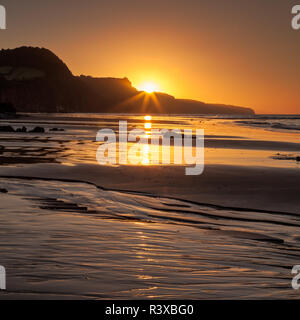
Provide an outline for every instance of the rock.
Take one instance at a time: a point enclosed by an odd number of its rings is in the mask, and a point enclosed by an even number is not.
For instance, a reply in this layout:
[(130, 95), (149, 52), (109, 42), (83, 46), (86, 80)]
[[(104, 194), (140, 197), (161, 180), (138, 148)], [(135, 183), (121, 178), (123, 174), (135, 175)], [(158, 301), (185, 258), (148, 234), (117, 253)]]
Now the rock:
[(16, 109), (14, 107), (11, 103), (2, 103), (4, 102), (0, 103), (0, 113), (13, 114), (17, 113), (16, 112)]
[(16, 113), (16, 109), (14, 108), (13, 104), (10, 103), (0, 102), (0, 119), (13, 119), (17, 117)]
[(0, 132), (14, 132), (16, 131), (12, 128), (14, 127), (9, 126), (0, 126)]
[(45, 129), (41, 127), (36, 127), (32, 130), (28, 132), (33, 133), (44, 133), (45, 131)]
[(16, 132), (27, 132), (27, 128), (23, 126), (22, 128), (18, 128), (17, 127)]
[(48, 131), (56, 131), (54, 132), (59, 131), (66, 131), (64, 129), (60, 128), (53, 128)]
[(2, 188), (0, 188), (0, 193), (8, 193), (8, 191), (6, 189)]

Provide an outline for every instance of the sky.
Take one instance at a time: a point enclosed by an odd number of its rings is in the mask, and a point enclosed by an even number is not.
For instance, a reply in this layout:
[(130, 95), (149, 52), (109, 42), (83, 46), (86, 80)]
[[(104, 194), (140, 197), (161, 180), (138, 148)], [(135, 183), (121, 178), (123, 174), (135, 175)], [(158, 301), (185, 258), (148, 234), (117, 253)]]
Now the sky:
[(48, 48), (61, 58), (75, 75), (83, 74), (98, 77), (126, 77), (138, 88), (145, 82), (153, 82), (158, 90), (179, 98), (188, 98), (206, 102), (230, 104), (255, 108), (256, 113), (300, 114), (300, 30), (293, 30), (291, 26), (292, 15), (291, 11), (294, 4), (300, 4), (300, 0), (147, 0), (22, 0), (0, 0), (0, 4), (6, 6), (8, 30), (0, 30), (0, 48), (13, 48), (25, 45)]

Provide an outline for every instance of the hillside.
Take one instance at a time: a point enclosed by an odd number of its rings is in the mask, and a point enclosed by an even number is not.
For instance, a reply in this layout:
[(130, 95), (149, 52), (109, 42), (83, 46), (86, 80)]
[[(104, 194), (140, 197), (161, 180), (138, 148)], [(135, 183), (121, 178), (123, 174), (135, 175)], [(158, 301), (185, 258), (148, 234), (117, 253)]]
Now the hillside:
[(255, 114), (252, 109), (240, 107), (215, 104), (208, 104), (198, 101), (178, 99), (164, 93), (156, 93), (156, 104), (153, 99), (145, 99), (146, 95), (136, 90), (127, 78), (120, 79), (114, 78), (95, 78), (88, 76), (74, 76), (65, 63), (49, 50), (42, 48), (23, 47), (15, 49), (0, 50), (0, 103), (12, 103), (18, 112), (79, 112), (146, 113), (157, 113), (178, 114), (182, 113), (189, 114), (235, 114), (240, 115)]

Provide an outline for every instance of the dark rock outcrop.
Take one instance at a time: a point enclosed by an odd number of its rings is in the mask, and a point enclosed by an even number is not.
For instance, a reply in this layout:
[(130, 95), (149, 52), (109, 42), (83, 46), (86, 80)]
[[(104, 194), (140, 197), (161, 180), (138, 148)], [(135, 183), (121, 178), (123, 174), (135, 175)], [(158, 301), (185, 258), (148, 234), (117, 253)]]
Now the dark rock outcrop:
[(42, 48), (22, 47), (17, 49), (0, 51), (0, 102), (12, 102), (18, 112), (88, 112), (119, 113), (123, 112), (130, 113), (203, 114), (238, 114), (245, 115), (255, 113), (252, 109), (239, 107), (205, 103), (191, 100), (176, 99), (169, 95), (162, 93), (155, 93), (156, 101), (159, 105), (152, 99), (145, 99), (146, 94), (135, 89), (127, 78), (120, 79), (110, 78), (94, 78), (87, 76), (74, 76), (62, 60), (50, 51)]
[(22, 128), (18, 128), (17, 127), (16, 132), (21, 133), (26, 133), (27, 132), (27, 128), (23, 126)]
[(0, 126), (0, 132), (10, 132), (8, 133), (13, 132), (14, 132), (16, 131), (12, 128), (14, 127), (8, 126)]
[[(1, 103), (0, 101), (0, 119), (8, 119), (15, 118), (17, 117), (16, 113), (16, 109), (14, 107), (12, 103), (5, 102)], [(1, 87), (0, 90), (1, 92)]]
[(14, 114), (16, 113), (16, 109), (14, 107), (12, 103), (8, 103), (2, 102), (4, 103), (0, 103), (0, 113), (9, 114)]
[(29, 131), (29, 133), (45, 133), (45, 129), (42, 127), (35, 127), (34, 129)]
[(48, 131), (53, 132), (61, 132), (66, 130), (62, 128), (61, 128), (53, 128)]

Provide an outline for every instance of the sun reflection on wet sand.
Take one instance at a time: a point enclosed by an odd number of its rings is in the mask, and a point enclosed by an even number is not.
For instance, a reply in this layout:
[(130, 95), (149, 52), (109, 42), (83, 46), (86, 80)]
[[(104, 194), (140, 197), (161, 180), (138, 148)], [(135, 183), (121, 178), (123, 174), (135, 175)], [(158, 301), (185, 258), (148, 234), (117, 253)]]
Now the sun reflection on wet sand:
[[(173, 161), (173, 145), (169, 151), (167, 147), (151, 145), (151, 141), (158, 136), (153, 131), (165, 128), (169, 130), (176, 129), (191, 129), (203, 128), (205, 132), (205, 164), (225, 164), (244, 166), (264, 166), (286, 168), (299, 168), (299, 162), (287, 160), (274, 160), (274, 156), (297, 155), (297, 145), (291, 145), (298, 142), (300, 133), (276, 131), (267, 131), (260, 128), (237, 125), (234, 120), (216, 119), (205, 119), (198, 117), (161, 116), (144, 113), (143, 115), (100, 115), (73, 115), (68, 117), (60, 115), (45, 118), (40, 116), (39, 120), (28, 118), (28, 123), (23, 121), (25, 126), (31, 126), (41, 120), (46, 123), (46, 131), (55, 126), (63, 126), (65, 131), (53, 133), (33, 139), (26, 134), (10, 134), (6, 136), (2, 135), (2, 140), (1, 144), (4, 148), (1, 157), (1, 165), (18, 163), (22, 164), (35, 163), (60, 163), (67, 166), (75, 166), (79, 164), (98, 164), (95, 156), (99, 143), (94, 141), (96, 129), (110, 128), (117, 133), (119, 120), (128, 120), (128, 131), (137, 128), (145, 131), (144, 137), (148, 140), (150, 149), (149, 153), (143, 151), (143, 144), (141, 144), (140, 153), (136, 155), (139, 159), (139, 164), (128, 162), (126, 164), (118, 162), (120, 158), (125, 158), (126, 149), (120, 151), (118, 142), (116, 142), (117, 158), (117, 165), (130, 165), (134, 164), (144, 166), (163, 165), (158, 155), (170, 153)], [(15, 127), (19, 126), (17, 121), (9, 122)], [(151, 123), (151, 129), (144, 128), (147, 123)], [(114, 166), (108, 158), (107, 166)], [(134, 144), (128, 143), (128, 149)], [(171, 160), (171, 165), (175, 164)]]
[(150, 163), (150, 146), (148, 145), (144, 145), (143, 147), (142, 158), (143, 156), (142, 163), (144, 165), (149, 165)]
[(145, 123), (144, 127), (145, 125), (145, 129), (151, 129), (152, 127), (152, 123), (146, 122), (148, 123)]

